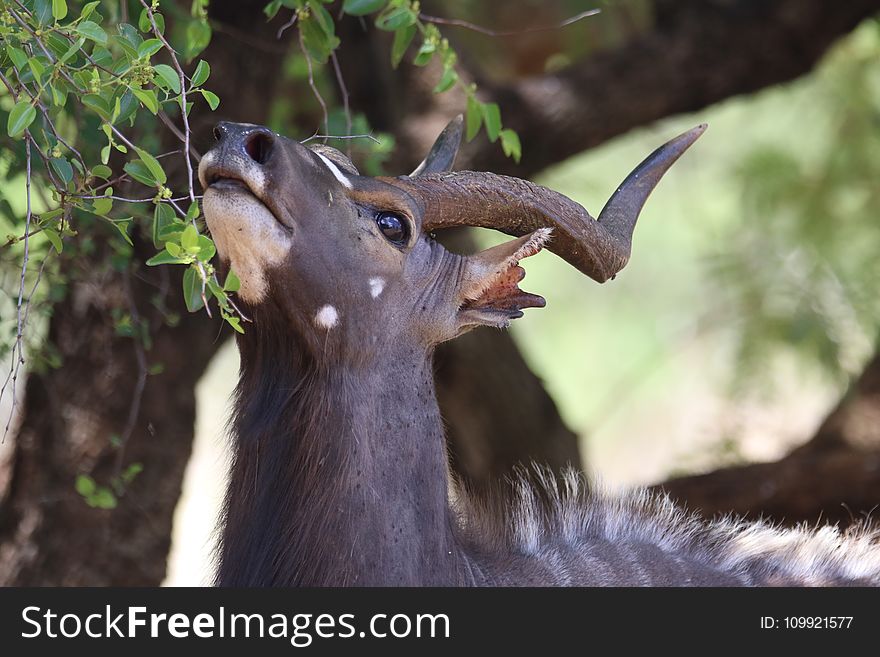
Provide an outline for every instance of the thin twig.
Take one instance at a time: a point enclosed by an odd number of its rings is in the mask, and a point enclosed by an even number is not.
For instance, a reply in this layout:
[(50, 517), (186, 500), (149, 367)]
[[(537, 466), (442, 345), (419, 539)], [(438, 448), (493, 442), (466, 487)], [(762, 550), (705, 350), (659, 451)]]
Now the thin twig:
[(294, 12), (292, 18), (279, 28), (276, 34), (276, 39), (280, 40), (284, 32), (291, 27), (297, 22), (298, 16), (296, 12)]
[(250, 48), (264, 52), (283, 56), (288, 53), (288, 48), (278, 45), (274, 42), (267, 40), (263, 40), (254, 38), (248, 33), (238, 29), (234, 26), (209, 18), (209, 23), (213, 30), (219, 33), (226, 34), (235, 39), (241, 42)]
[[(26, 160), (26, 213), (24, 247), (24, 251), (17, 304), (17, 328), (15, 344), (13, 345), (11, 366), (12, 370), (11, 382), (12, 390), (12, 403), (9, 417), (4, 428), (3, 440), (4, 442), (18, 403), (17, 396), (17, 381), (20, 371), (21, 365), (25, 363), (23, 351), (23, 325), (22, 308), (29, 255), (30, 240), (28, 236), (32, 216), (31, 193), (31, 139), (30, 132), (26, 132), (25, 142)], [(9, 381), (9, 377), (0, 392), (0, 399)]]
[(134, 347), (138, 370), (133, 394), (126, 423), (120, 438), (114, 466), (114, 478), (119, 478), (123, 466), (126, 446), (136, 426), (148, 374), (148, 366), (141, 334), (141, 320), (134, 297), (131, 282), (130, 273), (127, 269), (123, 275), (123, 283), (129, 306), (129, 311), (133, 333)]
[(420, 13), (418, 18), (424, 22), (464, 28), (492, 37), (502, 37), (517, 36), (532, 33), (557, 30), (577, 22), (585, 18), (601, 13), (601, 9), (592, 9), (580, 13), (561, 22), (553, 25), (528, 28), (520, 30), (506, 31), (501, 31), (489, 29), (461, 19), (450, 19), (432, 16)]
[[(337, 82), (342, 97), (344, 112), (346, 119), (346, 135), (351, 135), (352, 127), (352, 117), (349, 102), (349, 93), (343, 77), (336, 53), (335, 51), (331, 53), (331, 58)], [(351, 157), (350, 146), (347, 150), (347, 154)]]
[[(157, 115), (166, 127), (182, 142), (186, 142), (185, 135), (174, 124), (165, 112), (160, 110)], [(197, 162), (201, 162), (201, 154), (196, 150), (194, 146), (190, 144), (190, 153)], [(176, 154), (182, 151), (175, 151)]]
[[(107, 198), (126, 203), (151, 203), (158, 200), (154, 197), (137, 199), (122, 197), (114, 195), (95, 195), (73, 194), (67, 195), (72, 198), (77, 198), (87, 200), (92, 200), (96, 199)], [(171, 203), (184, 201), (189, 199), (189, 196), (184, 196), (170, 199), (161, 198), (157, 202)], [(204, 198), (200, 194), (195, 197), (198, 199)]]
[(314, 95), (317, 99), (323, 111), (323, 122), (325, 132), (329, 132), (329, 118), (327, 106), (323, 98), (315, 85), (312, 62), (310, 56), (305, 47), (302, 31), (300, 29), (298, 37), (301, 51), (306, 60), (308, 71), (308, 78), (310, 87)]
[(190, 152), (191, 131), (188, 120), (186, 104), (186, 87), (187, 79), (185, 75), (174, 50), (157, 26), (152, 8), (145, 0), (141, 0), (141, 3), (146, 10), (154, 34), (163, 44), (167, 49), (175, 69), (179, 76), (181, 89), (179, 99), (182, 120), (184, 127), (184, 157), (186, 164), (189, 195), (191, 202), (195, 203), (195, 196), (193, 180), (193, 170)]
[[(206, 313), (209, 317), (213, 317), (208, 302), (206, 293), (207, 277), (207, 273), (202, 262), (198, 260), (193, 264), (197, 266), (200, 275), (201, 283), (201, 288), (200, 295), (203, 302)], [(186, 214), (173, 198), (168, 201), (177, 211), (181, 216), (186, 217)], [(196, 221), (196, 217), (192, 217), (192, 225), (197, 228)]]
[(378, 144), (382, 142), (371, 134), (366, 134), (348, 135), (344, 136), (340, 135), (325, 135), (316, 133), (311, 136), (301, 141), (300, 144), (304, 144), (315, 139), (325, 139), (323, 140), (332, 139), (347, 140), (362, 139), (368, 139)]
[[(87, 168), (85, 162), (79, 151), (70, 144), (60, 135), (51, 119), (49, 115), (48, 110), (38, 97), (35, 97), (26, 86), (21, 85), (31, 99), (36, 102), (45, 120), (49, 126), (54, 136), (69, 150), (74, 153), (85, 170)], [(0, 70), (0, 80), (9, 91), (14, 100), (18, 100), (19, 94), (15, 92), (14, 88)]]

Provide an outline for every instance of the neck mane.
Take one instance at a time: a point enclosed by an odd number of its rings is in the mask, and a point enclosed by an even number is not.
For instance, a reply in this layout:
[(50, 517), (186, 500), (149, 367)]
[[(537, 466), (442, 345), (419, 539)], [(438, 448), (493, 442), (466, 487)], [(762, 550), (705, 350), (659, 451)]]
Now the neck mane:
[(434, 391), (430, 352), (387, 348), (381, 360), (366, 366), (322, 367), (296, 346), (282, 326), (257, 321), (239, 343), (242, 364), (232, 427), (235, 448), (223, 516), (216, 583), (222, 586), (458, 585), (462, 584), (619, 586), (855, 584), (880, 584), (879, 534), (866, 528), (842, 534), (832, 527), (817, 532), (725, 519), (707, 523), (683, 512), (666, 497), (639, 492), (612, 497), (583, 488), (581, 478), (569, 475), (561, 485), (545, 472), (535, 488), (516, 478), (510, 495), (481, 499), (459, 494), (451, 509), (443, 426)]
[(232, 431), (235, 444), (224, 513), (216, 583), (223, 586), (453, 585), (461, 555), (455, 543), (454, 519), (448, 505), (448, 469), (441, 419), (434, 392), (430, 353), (415, 351), (396, 353), (369, 367), (321, 367), (293, 344), (288, 333), (253, 324), (239, 344), (242, 360)]

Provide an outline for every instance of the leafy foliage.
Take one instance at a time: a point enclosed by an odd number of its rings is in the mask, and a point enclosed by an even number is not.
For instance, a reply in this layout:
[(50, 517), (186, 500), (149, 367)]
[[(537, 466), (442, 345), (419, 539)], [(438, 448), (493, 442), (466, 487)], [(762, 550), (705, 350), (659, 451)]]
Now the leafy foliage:
[(780, 352), (792, 352), (841, 381), (854, 374), (876, 347), (880, 326), (880, 299), (876, 292), (880, 277), (880, 233), (877, 229), (876, 207), (880, 206), (880, 159), (880, 133), (876, 130), (880, 109), (880, 31), (876, 22), (863, 26), (837, 50), (820, 71), (824, 92), (814, 110), (832, 118), (827, 138), (819, 141), (814, 154), (805, 153), (804, 145), (762, 147), (753, 152), (739, 165), (738, 172), (747, 214), (708, 262), (723, 296), (722, 303), (737, 333), (737, 385), (753, 384), (755, 377), (770, 370), (766, 365)]

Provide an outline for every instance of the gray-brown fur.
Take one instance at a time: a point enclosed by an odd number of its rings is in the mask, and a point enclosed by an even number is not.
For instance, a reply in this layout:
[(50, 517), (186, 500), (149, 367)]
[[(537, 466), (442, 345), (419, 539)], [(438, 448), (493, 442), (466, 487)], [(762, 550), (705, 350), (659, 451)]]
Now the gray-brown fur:
[[(253, 321), (238, 340), (242, 364), (231, 430), (234, 454), (220, 534), (217, 580), (220, 585), (819, 585), (880, 584), (878, 535), (862, 528), (840, 535), (834, 528), (786, 530), (728, 519), (705, 523), (662, 498), (638, 491), (617, 496), (587, 491), (574, 473), (559, 482), (547, 473), (526, 470), (492, 496), (474, 497), (450, 480), (442, 420), (433, 389), (433, 347), (479, 325), (504, 326), (544, 300), (517, 287), (524, 274), (518, 262), (539, 250), (555, 229), (549, 247), (579, 265), (594, 261), (599, 280), (619, 270), (621, 248), (592, 245), (590, 236), (611, 234), (628, 244), (638, 211), (670, 159), (652, 156), (616, 193), (602, 231), (581, 207), (553, 192), (522, 181), (466, 172), (449, 177), (436, 171), (451, 164), (449, 143), (441, 143), (423, 165), (424, 177), (384, 180), (360, 176), (342, 154), (323, 146), (311, 150), (258, 126), (223, 124), (217, 149), (205, 155), (200, 169), (206, 216), (223, 262), (243, 273), (240, 302)], [(480, 224), (527, 236), (473, 256), (451, 254), (427, 235), (430, 228), (453, 223)], [(389, 210), (411, 230), (404, 239), (379, 220)]]

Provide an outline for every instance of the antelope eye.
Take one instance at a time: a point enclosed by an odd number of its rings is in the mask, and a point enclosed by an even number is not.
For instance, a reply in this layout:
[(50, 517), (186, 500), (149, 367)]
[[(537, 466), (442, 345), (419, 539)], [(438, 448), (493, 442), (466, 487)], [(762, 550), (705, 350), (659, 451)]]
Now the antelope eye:
[(407, 242), (409, 235), (409, 230), (407, 220), (398, 214), (383, 211), (376, 214), (376, 222), (379, 229), (385, 238), (394, 244), (400, 246)]

